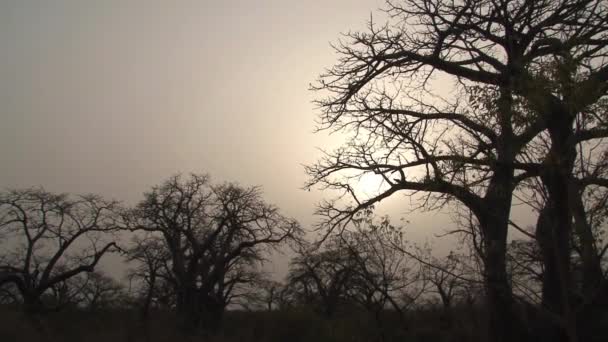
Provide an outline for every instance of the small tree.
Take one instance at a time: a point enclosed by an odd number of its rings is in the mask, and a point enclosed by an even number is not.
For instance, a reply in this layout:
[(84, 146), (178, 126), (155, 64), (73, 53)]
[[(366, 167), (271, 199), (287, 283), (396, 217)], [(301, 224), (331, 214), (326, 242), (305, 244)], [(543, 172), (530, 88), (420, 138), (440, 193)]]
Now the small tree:
[(407, 248), (402, 229), (391, 224), (388, 216), (377, 220), (369, 213), (357, 218), (353, 223), (355, 228), (337, 236), (340, 242), (341, 248), (345, 249), (356, 265), (356, 273), (350, 293), (375, 317), (377, 324), (382, 325), (380, 313), (387, 308), (391, 308), (398, 313), (405, 323), (406, 310), (417, 304), (419, 298), (425, 291), (425, 279), (421, 277), (421, 270), (411, 257), (405, 252)]
[(147, 234), (142, 238), (136, 237), (133, 239), (131, 248), (127, 252), (127, 260), (135, 264), (129, 271), (128, 277), (132, 286), (135, 286), (136, 296), (140, 302), (141, 308), (141, 314), (143, 319), (148, 318), (152, 306), (169, 308), (174, 301), (177, 291), (177, 283), (170, 268), (171, 256), (169, 252), (164, 244), (164, 240), (160, 237)]
[(297, 256), (291, 260), (287, 280), (288, 285), (295, 296), (298, 303), (311, 306), (326, 317), (333, 317), (341, 305), (348, 301), (348, 291), (353, 282), (356, 272), (356, 265), (353, 259), (349, 256), (348, 251), (337, 244), (320, 250), (311, 247), (299, 249)]
[(259, 302), (263, 304), (264, 308), (269, 312), (276, 309), (280, 308), (281, 302), (281, 294), (284, 289), (284, 285), (282, 283), (268, 279), (264, 279), (259, 282), (259, 287), (261, 291), (258, 297), (259, 298)]
[(103, 310), (119, 308), (126, 304), (126, 294), (124, 286), (111, 277), (99, 271), (88, 273), (82, 279), (78, 293), (77, 303), (84, 308), (92, 312)]

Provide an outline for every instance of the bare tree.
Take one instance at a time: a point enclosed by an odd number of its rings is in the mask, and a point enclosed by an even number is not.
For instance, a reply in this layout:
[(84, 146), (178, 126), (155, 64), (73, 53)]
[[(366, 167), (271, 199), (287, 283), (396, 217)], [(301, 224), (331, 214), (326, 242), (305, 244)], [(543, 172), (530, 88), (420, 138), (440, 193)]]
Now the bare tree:
[(92, 195), (72, 197), (66, 194), (53, 194), (42, 189), (9, 190), (0, 194), (0, 230), (8, 236), (3, 243), (3, 256), (0, 268), (0, 287), (10, 283), (17, 288), (26, 311), (30, 313), (39, 313), (48, 308), (42, 300), (44, 294), (60, 286), (65, 282), (84, 273), (93, 272), (99, 261), (106, 253), (116, 251), (118, 246), (113, 242), (113, 233), (119, 228), (116, 219), (117, 202), (104, 200), (98, 196)]
[(283, 285), (279, 282), (271, 280), (270, 275), (260, 270), (250, 269), (244, 269), (240, 274), (235, 272), (234, 277), (227, 282), (234, 284), (230, 296), (225, 302), (235, 304), (248, 311), (257, 311), (264, 310), (269, 312), (278, 308), (280, 304), (280, 297), (283, 290)]
[(18, 305), (22, 302), (17, 288), (14, 284), (8, 283), (0, 287), (0, 305), (12, 305), (10, 306)]
[[(506, 250), (512, 194), (518, 183), (531, 175), (540, 175), (551, 194), (550, 208), (558, 222), (551, 229), (558, 232), (559, 268), (567, 276), (568, 267), (563, 256), (567, 254), (571, 212), (568, 207), (569, 171), (571, 163), (571, 129), (574, 115), (582, 112), (605, 94), (608, 69), (604, 61), (607, 17), (605, 3), (598, 0), (526, 1), (480, 1), (405, 0), (387, 2), (390, 23), (382, 27), (370, 23), (367, 31), (346, 34), (348, 40), (337, 45), (340, 61), (324, 75), (314, 89), (328, 91), (330, 96), (318, 102), (323, 111), (320, 117), (321, 128), (353, 133), (347, 144), (307, 170), (311, 177), (310, 186), (318, 184), (343, 191), (351, 199), (348, 203), (332, 201), (320, 206), (319, 213), (327, 217), (324, 228), (331, 230), (348, 222), (356, 212), (368, 208), (399, 191), (423, 192), (436, 195), (423, 200), (423, 207), (432, 208), (454, 199), (465, 205), (474, 215), (481, 232), (486, 290), (491, 313), (489, 330), (494, 340), (511, 340), (524, 333), (517, 318), (506, 268)], [(527, 163), (524, 156), (529, 143), (545, 129), (550, 137), (551, 145), (545, 167)], [(375, 174), (385, 182), (381, 191), (367, 199), (353, 189), (353, 180), (365, 173)], [(569, 61), (562, 63), (567, 87), (555, 88), (540, 66), (547, 61), (561, 58)], [(452, 100), (430, 91), (433, 77), (439, 74), (450, 77), (460, 90)], [(605, 134), (601, 126), (583, 138)], [(580, 71), (576, 80), (568, 69), (573, 66)], [(569, 327), (567, 334), (575, 340), (576, 329)]]
[(403, 252), (405, 242), (401, 230), (391, 225), (386, 217), (375, 222), (374, 216), (364, 215), (352, 223), (357, 227), (342, 234), (330, 236), (321, 249), (314, 245), (299, 251), (298, 256), (291, 260), (288, 278), (288, 287), (294, 292), (300, 304), (311, 305), (317, 308), (327, 317), (331, 317), (342, 307), (359, 306), (371, 314), (382, 332), (382, 313), (386, 310), (395, 311), (406, 324), (406, 311), (415, 305), (425, 291), (424, 280), (419, 277), (420, 273), (416, 263)]
[(259, 287), (262, 291), (262, 294), (260, 296), (261, 301), (264, 305), (265, 309), (270, 312), (271, 311), (279, 308), (281, 303), (281, 293), (283, 290), (284, 286), (282, 283), (268, 279), (265, 279), (259, 282)]
[(94, 271), (85, 275), (79, 284), (78, 297), (76, 301), (80, 306), (92, 312), (103, 310), (119, 308), (126, 304), (126, 294), (124, 286), (111, 277), (99, 271)]
[(380, 313), (385, 309), (390, 308), (399, 314), (403, 322), (406, 322), (405, 317), (406, 311), (415, 305), (425, 291), (426, 283), (415, 260), (404, 252), (407, 248), (402, 229), (391, 224), (388, 217), (383, 217), (378, 220), (370, 213), (362, 215), (353, 222), (356, 228), (337, 236), (340, 242), (341, 248), (345, 249), (356, 264), (356, 276), (351, 287), (351, 295), (369, 311), (375, 315), (376, 319), (380, 324)]
[(430, 256), (430, 250), (428, 256), (428, 265), (423, 266), (425, 279), (431, 284), (433, 288), (430, 292), (437, 294), (439, 297), (446, 316), (449, 316), (450, 310), (462, 284), (462, 273), (460, 261), (457, 255), (451, 252), (445, 257), (440, 259), (435, 257)]
[[(570, 124), (558, 129), (570, 137), (566, 145), (560, 142), (556, 145), (564, 149), (562, 161), (556, 163), (553, 141), (549, 132), (545, 132), (537, 138), (526, 157), (538, 166), (538, 178), (530, 178), (522, 183), (523, 192), (518, 197), (539, 213), (535, 232), (531, 234), (520, 227), (515, 227), (530, 241), (518, 243), (520, 261), (511, 258), (519, 273), (519, 278), (526, 277), (524, 271), (529, 271), (527, 283), (533, 285), (526, 294), (534, 296), (536, 280), (540, 280), (541, 287), (540, 294), (542, 308), (556, 318), (553, 324), (567, 330), (571, 340), (577, 334), (581, 340), (590, 339), (593, 330), (601, 325), (597, 319), (603, 315), (597, 311), (608, 303), (608, 286), (601, 263), (603, 252), (601, 213), (606, 192), (606, 173), (605, 116), (607, 105), (605, 98), (600, 98), (597, 102), (589, 104), (579, 112), (568, 113)], [(558, 55), (555, 61), (544, 69), (548, 75), (545, 85), (564, 90), (568, 82), (578, 82), (583, 77), (570, 67), (566, 72), (564, 63), (572, 63)], [(574, 101), (574, 93), (560, 94), (560, 101), (569, 96), (569, 101)], [(554, 182), (567, 183), (569, 188), (557, 190)], [(586, 101), (586, 95), (580, 94), (580, 101)], [(517, 285), (522, 289), (528, 286), (521, 282)], [(530, 252), (535, 253), (536, 260), (531, 260)], [(562, 102), (556, 110), (565, 110)], [(546, 331), (557, 331), (550, 325)], [(582, 327), (577, 327), (577, 323), (582, 323)]]
[(512, 240), (509, 246), (508, 253), (510, 278), (515, 293), (523, 297), (526, 301), (537, 305), (542, 303), (542, 297), (543, 266), (542, 257), (538, 244), (535, 240), (525, 239)]
[(202, 325), (206, 330), (214, 330), (219, 327), (224, 309), (231, 298), (236, 285), (248, 281), (247, 268), (263, 262), (266, 255), (284, 243), (299, 239), (301, 229), (295, 220), (287, 218), (280, 214), (277, 208), (264, 202), (261, 197), (260, 189), (256, 187), (244, 188), (234, 184), (211, 185), (207, 175), (193, 175), (185, 179), (178, 175), (170, 178), (146, 194), (144, 199), (129, 214), (127, 220), (131, 229), (146, 231), (160, 236), (169, 256), (169, 268), (176, 285), (176, 307), (188, 330), (193, 331)]
[(347, 293), (355, 274), (356, 265), (353, 259), (349, 257), (348, 251), (342, 248), (338, 244), (319, 250), (311, 246), (299, 250), (298, 255), (291, 260), (287, 281), (288, 285), (297, 297), (297, 301), (301, 304), (310, 305), (321, 312), (326, 317), (333, 317), (339, 307), (348, 301)]
[(132, 285), (136, 287), (137, 294), (136, 295), (141, 301), (141, 310), (142, 318), (148, 318), (150, 310), (153, 306), (168, 308), (173, 300), (169, 299), (177, 294), (177, 283), (171, 271), (171, 256), (168, 250), (164, 244), (164, 240), (160, 237), (147, 234), (143, 238), (137, 237), (133, 239), (131, 248), (127, 252), (127, 260), (135, 264), (129, 271), (128, 277)]

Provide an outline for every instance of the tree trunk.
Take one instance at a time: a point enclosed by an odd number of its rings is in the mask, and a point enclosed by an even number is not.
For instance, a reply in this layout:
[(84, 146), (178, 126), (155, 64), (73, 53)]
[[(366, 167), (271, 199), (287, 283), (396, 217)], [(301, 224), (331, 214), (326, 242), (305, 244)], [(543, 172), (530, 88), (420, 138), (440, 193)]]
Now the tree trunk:
[(156, 278), (154, 274), (153, 273), (150, 277), (149, 285), (147, 290), (142, 309), (142, 319), (145, 320), (149, 317), (149, 313), (153, 295), (154, 293)]
[(441, 286), (437, 286), (440, 297), (442, 304), (442, 311), (440, 315), (440, 322), (442, 327), (446, 329), (450, 329), (452, 324), (451, 309), (451, 297)]
[(543, 278), (543, 305), (558, 314), (562, 317), (564, 330), (560, 339), (566, 341), (574, 342), (578, 340), (577, 335), (576, 321), (571, 300), (572, 292), (572, 282), (570, 262), (573, 211), (570, 191), (573, 183), (572, 173), (576, 156), (572, 128), (575, 117), (563, 110), (554, 112), (548, 123), (548, 129), (551, 139), (551, 147), (544, 163), (541, 179), (549, 195), (545, 206), (546, 212), (542, 213), (543, 218), (539, 218), (540, 227), (536, 227), (542, 240), (539, 244), (545, 265), (545, 272)]
[(33, 291), (30, 293), (23, 293), (24, 307), (24, 312), (27, 319), (35, 331), (40, 334), (45, 334), (45, 329), (43, 325), (41, 317), (44, 309), (43, 304), (38, 295)]
[[(553, 212), (550, 208), (546, 207), (540, 211), (537, 221), (536, 230), (536, 239), (541, 252), (543, 266), (542, 285), (542, 310), (547, 310), (562, 317), (562, 292), (559, 268), (556, 258), (557, 254), (555, 240), (553, 235), (553, 231), (556, 224)], [(567, 334), (562, 325), (550, 315), (542, 315), (540, 324), (541, 336), (544, 341), (558, 341), (566, 339)]]
[(578, 340), (575, 314), (571, 299), (573, 292), (570, 262), (573, 209), (572, 203), (573, 169), (576, 156), (576, 151), (574, 143), (573, 128), (574, 117), (563, 108), (555, 109), (547, 114), (548, 131), (551, 139), (551, 147), (543, 163), (540, 177), (548, 195), (545, 205), (539, 214), (536, 231), (536, 237), (541, 251), (544, 268), (542, 286), (542, 303), (543, 307), (558, 315), (562, 323), (558, 326), (548, 323), (546, 327), (547, 334), (546, 341), (567, 341), (574, 342)]
[(499, 122), (501, 133), (496, 145), (497, 157), (495, 169), (484, 198), (483, 207), (478, 209), (476, 213), (483, 241), (484, 281), (486, 293), (486, 303), (489, 315), (488, 320), (488, 340), (499, 342), (503, 341), (507, 342), (522, 340), (524, 336), (522, 326), (514, 312), (514, 304), (511, 287), (507, 276), (506, 257), (507, 238), (514, 185), (514, 170), (512, 165), (516, 155), (512, 122), (514, 103), (510, 88), (506, 87), (500, 90), (500, 96), (497, 104), (499, 111)]
[(562, 313), (561, 291), (559, 272), (556, 260), (557, 251), (555, 250), (557, 246), (554, 239), (554, 228), (557, 224), (553, 215), (553, 210), (546, 205), (540, 212), (537, 220), (535, 236), (542, 255), (542, 260), (544, 268), (542, 282), (542, 304), (543, 308), (555, 313)]
[(201, 320), (200, 299), (197, 288), (193, 286), (186, 286), (188, 287), (181, 288), (178, 294), (178, 301), (177, 308), (179, 319), (181, 325), (180, 327), (183, 332), (192, 335), (197, 333), (200, 329)]
[(25, 312), (29, 315), (38, 315), (42, 313), (43, 305), (41, 301), (37, 296), (33, 295), (27, 295), (25, 296), (24, 297), (24, 306)]
[(574, 219), (574, 232), (578, 238), (581, 251), (582, 275), (582, 291), (585, 296), (593, 296), (600, 288), (603, 278), (603, 274), (601, 266), (601, 262), (595, 244), (592, 228), (588, 221), (584, 206), (582, 199), (582, 191), (572, 182), (570, 191), (571, 203)]
[[(509, 135), (505, 131), (503, 139), (499, 144), (498, 165), (486, 193), (484, 205), (481, 212), (476, 213), (479, 223), (483, 241), (484, 281), (486, 293), (486, 304), (489, 312), (488, 339), (497, 342), (503, 341), (507, 342), (520, 340), (524, 337), (522, 326), (514, 312), (514, 303), (512, 295), (512, 291), (507, 274), (506, 256), (507, 238), (512, 200), (514, 170), (510, 165), (514, 158), (513, 153), (510, 149)], [(510, 128), (509, 124), (503, 123), (502, 127)], [(503, 109), (506, 113), (508, 109)]]
[(512, 291), (508, 279), (506, 269), (506, 230), (491, 227), (484, 235), (485, 253), (485, 267), (484, 278), (486, 289), (486, 300), (489, 313), (489, 336), (492, 341), (512, 341), (519, 340), (520, 326), (517, 321), (517, 317), (513, 313), (513, 304)]
[(210, 334), (215, 334), (221, 329), (223, 321), (223, 317), (225, 306), (223, 302), (211, 296), (203, 296), (201, 300), (201, 326), (204, 332)]

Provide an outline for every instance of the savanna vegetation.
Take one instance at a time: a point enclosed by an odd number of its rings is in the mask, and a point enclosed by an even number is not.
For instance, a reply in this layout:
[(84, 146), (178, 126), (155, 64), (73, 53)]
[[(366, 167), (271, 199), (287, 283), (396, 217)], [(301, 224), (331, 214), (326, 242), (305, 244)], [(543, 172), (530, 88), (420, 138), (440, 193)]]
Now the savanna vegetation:
[[(317, 226), (303, 227), (263, 199), (261, 188), (213, 183), (207, 175), (174, 175), (149, 191), (133, 206), (91, 195), (52, 194), (40, 188), (3, 191), (0, 195), (0, 293), (3, 322), (0, 339), (23, 340), (230, 341), (607, 341), (608, 299), (606, 220), (607, 216), (608, 56), (608, 4), (602, 0), (387, 0), (384, 22), (370, 21), (366, 30), (346, 33), (334, 47), (339, 58), (311, 87), (318, 96), (319, 129), (342, 133), (344, 144), (304, 169), (309, 177), (305, 187), (325, 190), (327, 200), (317, 206)], [(456, 218), (446, 234), (455, 241), (452, 252), (410, 242), (407, 228), (375, 213), (382, 200), (401, 197), (421, 211), (448, 210)], [(122, 255), (130, 270), (126, 279), (115, 279), (98, 271), (99, 260), (112, 252)], [(264, 273), (264, 265), (279, 257), (290, 258), (289, 269), (283, 280)], [(515, 204), (526, 208), (535, 215), (531, 225), (519, 225), (513, 210)], [(382, 180), (374, 194), (357, 188), (357, 181), (370, 175)]]

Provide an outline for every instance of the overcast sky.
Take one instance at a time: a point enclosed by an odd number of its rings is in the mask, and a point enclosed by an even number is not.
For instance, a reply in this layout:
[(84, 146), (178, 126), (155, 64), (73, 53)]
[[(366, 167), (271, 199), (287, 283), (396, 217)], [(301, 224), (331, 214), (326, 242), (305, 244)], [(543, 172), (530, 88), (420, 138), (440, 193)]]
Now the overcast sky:
[[(315, 95), (307, 88), (325, 68), (333, 65), (337, 59), (328, 43), (337, 41), (341, 32), (363, 28), (371, 13), (382, 4), (380, 0), (246, 0), (240, 1), (130, 0), (0, 0), (0, 187), (25, 187), (41, 185), (53, 192), (95, 193), (132, 203), (141, 198), (141, 194), (175, 172), (208, 172), (217, 181), (237, 181), (245, 185), (262, 185), (266, 199), (307, 226), (313, 222), (312, 210), (323, 194), (300, 190), (306, 178), (302, 165), (314, 162), (319, 156), (317, 149), (337, 145), (339, 138), (313, 133), (317, 112), (311, 102)], [(446, 216), (408, 216), (423, 227), (446, 228)], [(400, 196), (391, 202), (399, 215), (407, 210)]]

